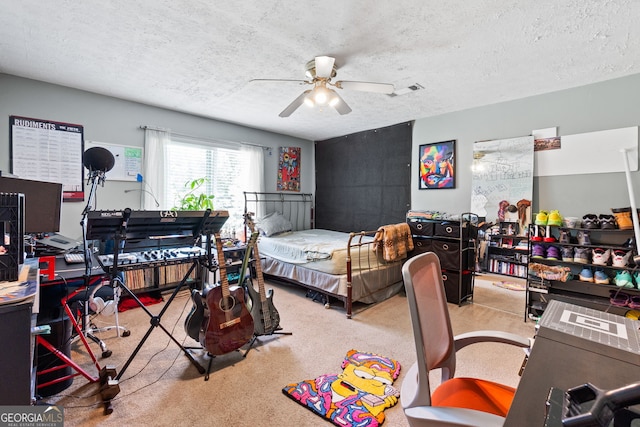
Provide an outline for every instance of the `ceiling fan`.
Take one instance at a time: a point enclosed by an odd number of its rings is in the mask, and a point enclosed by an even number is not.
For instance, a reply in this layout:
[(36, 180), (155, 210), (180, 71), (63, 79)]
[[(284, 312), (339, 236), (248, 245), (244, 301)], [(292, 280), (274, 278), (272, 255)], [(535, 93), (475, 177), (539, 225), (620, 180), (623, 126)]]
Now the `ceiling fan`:
[(309, 80), (257, 79), (253, 81), (292, 81), (312, 85), (314, 88), (306, 90), (291, 102), (279, 115), (281, 117), (288, 117), (303, 104), (305, 104), (311, 107), (318, 105), (322, 106), (328, 105), (336, 109), (337, 112), (342, 115), (350, 113), (352, 110), (333, 88), (389, 94), (394, 93), (394, 85), (386, 83), (363, 82), (357, 81), (331, 81), (337, 75), (337, 68), (335, 64), (335, 58), (327, 56), (317, 56), (306, 64), (306, 75)]

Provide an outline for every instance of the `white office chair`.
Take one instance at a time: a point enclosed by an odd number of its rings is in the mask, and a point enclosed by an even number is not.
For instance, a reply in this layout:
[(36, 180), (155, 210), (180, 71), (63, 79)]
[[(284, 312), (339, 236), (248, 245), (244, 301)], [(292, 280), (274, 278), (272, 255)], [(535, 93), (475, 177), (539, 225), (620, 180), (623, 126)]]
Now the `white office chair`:
[[(524, 348), (530, 347), (533, 340), (509, 333), (497, 331), (480, 331), (468, 333), (453, 337), (439, 259), (435, 253), (427, 252), (412, 258), (404, 264), (402, 271), (412, 323), (417, 354), (417, 362), (411, 366), (402, 384), (400, 401), (411, 427), (439, 426), (502, 426), (516, 389), (498, 383), (474, 378), (454, 378), (456, 365), (456, 351), (468, 345), (480, 342), (506, 343)], [(442, 383), (432, 393), (429, 382), (429, 371), (440, 368), (442, 372)]]

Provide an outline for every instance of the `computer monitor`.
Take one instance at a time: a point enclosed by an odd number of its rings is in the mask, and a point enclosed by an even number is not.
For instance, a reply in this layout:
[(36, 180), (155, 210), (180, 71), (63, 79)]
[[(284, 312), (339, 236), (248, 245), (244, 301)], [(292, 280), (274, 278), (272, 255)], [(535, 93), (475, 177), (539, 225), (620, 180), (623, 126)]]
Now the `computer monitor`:
[(21, 193), (25, 195), (24, 232), (28, 234), (48, 233), (60, 231), (60, 218), (62, 199), (62, 184), (49, 182), (23, 179), (10, 177), (0, 176), (0, 193)]

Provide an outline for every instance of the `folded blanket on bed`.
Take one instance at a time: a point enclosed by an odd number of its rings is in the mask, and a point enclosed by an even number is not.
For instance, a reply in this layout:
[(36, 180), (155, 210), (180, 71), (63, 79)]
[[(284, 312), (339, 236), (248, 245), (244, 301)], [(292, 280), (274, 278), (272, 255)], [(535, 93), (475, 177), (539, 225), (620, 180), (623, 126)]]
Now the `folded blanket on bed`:
[(401, 260), (406, 258), (408, 252), (414, 249), (410, 228), (406, 222), (393, 225), (386, 225), (379, 228), (374, 238), (376, 242), (374, 248), (379, 255), (381, 255), (384, 260), (389, 262)]

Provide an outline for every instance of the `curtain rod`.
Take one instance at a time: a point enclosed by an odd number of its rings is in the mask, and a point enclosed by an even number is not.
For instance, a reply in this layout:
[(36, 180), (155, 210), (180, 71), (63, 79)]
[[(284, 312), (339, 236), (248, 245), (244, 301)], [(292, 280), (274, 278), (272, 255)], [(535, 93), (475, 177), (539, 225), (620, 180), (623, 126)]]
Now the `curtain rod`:
[(262, 148), (266, 150), (272, 150), (273, 148), (269, 146), (253, 143), (238, 141), (231, 141), (218, 138), (205, 137), (187, 134), (185, 133), (173, 131), (169, 128), (162, 128), (154, 126), (145, 125), (141, 125), (140, 128), (146, 130), (146, 129), (159, 131), (168, 132), (177, 136), (189, 138), (198, 139), (211, 142), (221, 142), (235, 144), (245, 145), (258, 147)]

